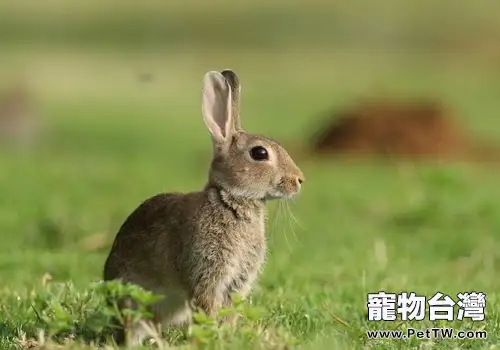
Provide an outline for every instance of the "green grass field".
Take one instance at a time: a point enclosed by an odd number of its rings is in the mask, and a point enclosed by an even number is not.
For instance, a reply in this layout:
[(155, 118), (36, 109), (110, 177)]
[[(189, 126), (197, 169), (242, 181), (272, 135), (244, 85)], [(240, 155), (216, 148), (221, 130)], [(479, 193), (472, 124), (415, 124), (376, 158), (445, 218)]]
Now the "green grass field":
[[(1, 76), (7, 80), (22, 71), (34, 86), (51, 137), (30, 154), (19, 154), (3, 150), (0, 154), (0, 301), (0, 349), (21, 348), (26, 339), (39, 339), (42, 328), (49, 348), (92, 348), (104, 319), (102, 300), (91, 284), (101, 279), (103, 264), (117, 230), (128, 214), (143, 200), (159, 192), (197, 190), (205, 184), (210, 153), (210, 140), (201, 118), (201, 83), (207, 70), (232, 68), (240, 75), (243, 87), (242, 123), (248, 131), (269, 135), (300, 151), (328, 111), (361, 96), (437, 97), (453, 108), (459, 121), (482, 138), (500, 138), (500, 67), (498, 63), (499, 5), (488, 1), (459, 5), (451, 1), (424, 1), (405, 6), (394, 1), (376, 7), (359, 1), (344, 6), (280, 1), (270, 4), (260, 1), (240, 5), (216, 0), (212, 5), (176, 2), (170, 5), (123, 3), (113, 6), (93, 1), (71, 7), (53, 0), (27, 8), (14, 4), (0, 5)], [(500, 189), (496, 167), (461, 164), (393, 164), (373, 160), (361, 162), (321, 161), (304, 158), (296, 159), (307, 179), (300, 196), (288, 205), (293, 215), (275, 202), (270, 205), (269, 258), (265, 271), (250, 299), (242, 305), (245, 317), (236, 329), (217, 328), (207, 321), (185, 338), (180, 332), (167, 332), (163, 341), (179, 348), (231, 349), (236, 348), (293, 349), (422, 349), (492, 349), (500, 345), (500, 282), (496, 279), (500, 266)], [(455, 298), (458, 292), (479, 291), (488, 295), (485, 322), (455, 321), (367, 322), (367, 294), (382, 291), (397, 293), (407, 291), (431, 297), (439, 291)], [(487, 340), (368, 340), (366, 330), (401, 329), (413, 328), (452, 327), (458, 330), (487, 329)], [(148, 73), (154, 79), (142, 83), (138, 76)], [(59, 334), (59, 345), (50, 341), (51, 334)], [(75, 334), (74, 339), (61, 340), (65, 334)], [(53, 279), (44, 285), (45, 273)]]

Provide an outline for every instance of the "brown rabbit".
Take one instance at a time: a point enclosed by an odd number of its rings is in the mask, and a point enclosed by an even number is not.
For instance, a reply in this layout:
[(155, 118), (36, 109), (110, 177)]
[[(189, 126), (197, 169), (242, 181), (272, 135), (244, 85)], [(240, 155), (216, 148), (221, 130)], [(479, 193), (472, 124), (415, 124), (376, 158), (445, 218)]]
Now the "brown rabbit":
[[(213, 156), (207, 183), (202, 191), (185, 194), (175, 193), (159, 194), (143, 202), (126, 220), (118, 232), (104, 268), (104, 280), (120, 279), (124, 282), (133, 283), (165, 297), (152, 308), (155, 322), (164, 325), (184, 326), (190, 324), (193, 307), (199, 308), (212, 317), (219, 307), (230, 307), (232, 303), (230, 295), (235, 292), (243, 298), (249, 293), (259, 274), (266, 257), (267, 250), (265, 232), (266, 202), (272, 199), (289, 198), (298, 193), (304, 178), (303, 174), (280, 144), (265, 137), (248, 134), (241, 129), (239, 118), (239, 99), (241, 88), (237, 76), (231, 70), (207, 72), (204, 78), (202, 108), (204, 121), (212, 136)], [(134, 343), (141, 343), (146, 331), (139, 325), (134, 325), (132, 335)], [(122, 342), (124, 333), (122, 329), (116, 341)]]

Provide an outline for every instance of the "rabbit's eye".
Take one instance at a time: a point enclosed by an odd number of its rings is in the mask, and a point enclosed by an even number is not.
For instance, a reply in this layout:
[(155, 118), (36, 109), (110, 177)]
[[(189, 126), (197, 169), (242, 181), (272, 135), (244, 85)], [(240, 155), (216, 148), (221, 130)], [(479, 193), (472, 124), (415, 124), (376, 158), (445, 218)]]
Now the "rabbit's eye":
[(260, 146), (255, 146), (257, 147), (253, 147), (250, 151), (251, 158), (257, 161), (261, 161), (266, 160), (269, 158), (267, 150), (264, 147)]

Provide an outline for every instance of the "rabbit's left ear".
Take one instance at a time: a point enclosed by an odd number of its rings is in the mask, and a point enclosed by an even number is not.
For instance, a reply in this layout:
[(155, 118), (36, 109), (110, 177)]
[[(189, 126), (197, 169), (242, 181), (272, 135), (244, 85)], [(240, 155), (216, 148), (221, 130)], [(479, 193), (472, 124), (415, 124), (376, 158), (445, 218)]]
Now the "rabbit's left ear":
[(241, 85), (239, 79), (234, 71), (230, 70), (231, 69), (227, 69), (221, 72), (224, 77), (228, 83), (231, 89), (232, 103), (232, 115), (233, 123), (235, 131), (241, 131), (240, 114), (240, 110), (241, 98), (240, 100), (241, 92)]
[(214, 145), (219, 147), (227, 142), (231, 137), (234, 132), (234, 125), (232, 117), (232, 104), (231, 89), (228, 82), (220, 72), (212, 71), (205, 74), (203, 88), (202, 111), (204, 121), (211, 134)]

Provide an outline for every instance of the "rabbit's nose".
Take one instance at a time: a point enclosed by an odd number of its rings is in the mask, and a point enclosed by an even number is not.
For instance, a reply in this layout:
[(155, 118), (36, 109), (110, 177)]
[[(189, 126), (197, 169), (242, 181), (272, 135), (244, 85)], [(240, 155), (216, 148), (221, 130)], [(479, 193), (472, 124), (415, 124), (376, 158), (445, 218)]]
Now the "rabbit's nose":
[(303, 172), (299, 169), (297, 169), (296, 174), (296, 180), (298, 183), (300, 188), (300, 184), (301, 185), (305, 182), (305, 178)]
[(296, 192), (299, 192), (301, 188), (301, 186), (305, 180), (303, 175), (298, 175), (300, 176), (296, 176), (295, 180), (296, 184)]
[(301, 187), (301, 186), (304, 181), (303, 177), (297, 177), (296, 181), (297, 183), (297, 192), (300, 191)]

